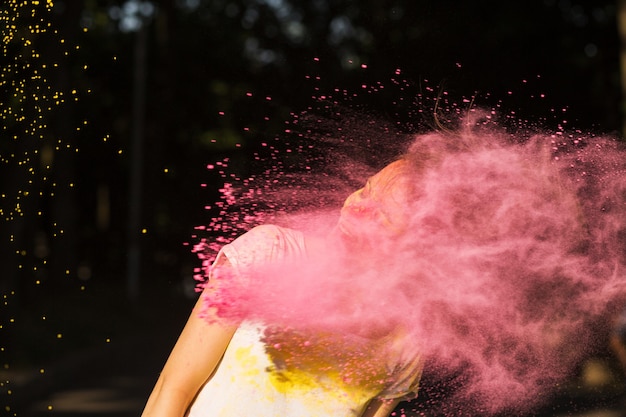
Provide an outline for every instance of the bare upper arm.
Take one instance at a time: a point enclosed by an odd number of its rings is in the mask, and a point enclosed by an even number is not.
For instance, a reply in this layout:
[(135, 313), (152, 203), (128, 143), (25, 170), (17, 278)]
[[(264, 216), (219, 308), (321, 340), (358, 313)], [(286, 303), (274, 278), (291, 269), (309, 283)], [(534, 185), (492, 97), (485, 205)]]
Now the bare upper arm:
[(197, 302), (169, 357), (162, 373), (172, 381), (181, 384), (190, 384), (194, 388), (198, 388), (205, 382), (207, 377), (211, 374), (223, 355), (236, 329), (235, 325), (228, 325), (217, 320), (211, 322), (209, 317), (203, 318), (199, 315), (203, 310), (203, 297), (201, 296)]
[[(146, 406), (143, 416), (169, 416), (182, 415), (202, 386), (213, 372), (219, 363), (237, 327), (236, 325), (227, 324), (217, 320), (210, 320), (213, 312), (204, 308), (204, 297), (210, 297), (212, 291), (208, 286), (197, 302), (190, 316), (169, 356)], [(206, 317), (201, 317), (201, 311)], [(163, 410), (169, 410), (167, 415)], [(227, 261), (224, 266), (228, 267)]]
[(385, 400), (373, 399), (368, 405), (361, 417), (388, 417), (395, 408), (400, 402), (400, 400)]

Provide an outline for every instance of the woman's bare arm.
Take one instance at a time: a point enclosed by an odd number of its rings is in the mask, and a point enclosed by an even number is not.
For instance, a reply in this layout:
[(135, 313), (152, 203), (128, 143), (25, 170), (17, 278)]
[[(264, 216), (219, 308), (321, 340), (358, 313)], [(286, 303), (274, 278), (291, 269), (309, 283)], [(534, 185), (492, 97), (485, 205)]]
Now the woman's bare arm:
[(383, 400), (373, 399), (368, 405), (361, 417), (388, 417), (395, 408), (400, 402), (400, 400)]
[(203, 294), (196, 304), (167, 361), (150, 396), (141, 417), (183, 417), (187, 409), (199, 390), (213, 372), (221, 359), (234, 333), (236, 326), (225, 325), (218, 321), (210, 322), (200, 316), (200, 312), (203, 307), (203, 296), (211, 294)]

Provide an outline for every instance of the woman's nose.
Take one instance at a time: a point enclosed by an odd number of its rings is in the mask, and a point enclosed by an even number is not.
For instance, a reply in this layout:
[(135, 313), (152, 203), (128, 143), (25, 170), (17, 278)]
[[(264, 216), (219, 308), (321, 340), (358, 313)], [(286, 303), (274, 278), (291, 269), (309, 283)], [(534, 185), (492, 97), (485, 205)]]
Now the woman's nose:
[(359, 189), (353, 193), (349, 196), (346, 202), (346, 204), (353, 204), (360, 203), (363, 199), (362, 193), (363, 189)]

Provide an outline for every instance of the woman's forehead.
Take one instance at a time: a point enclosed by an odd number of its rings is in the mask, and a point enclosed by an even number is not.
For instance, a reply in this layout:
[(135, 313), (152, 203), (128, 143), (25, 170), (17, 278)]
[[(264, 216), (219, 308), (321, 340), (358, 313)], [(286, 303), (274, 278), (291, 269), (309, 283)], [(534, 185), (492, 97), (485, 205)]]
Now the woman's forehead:
[(406, 175), (408, 174), (408, 162), (402, 160), (398, 160), (388, 165), (374, 175), (369, 179), (370, 185), (374, 186), (383, 187), (407, 181)]
[(410, 177), (410, 173), (408, 167), (408, 162), (402, 160), (398, 160), (388, 165), (369, 179), (369, 186), (377, 192), (384, 194), (388, 197), (397, 202), (404, 202), (409, 196), (409, 186), (412, 182)]

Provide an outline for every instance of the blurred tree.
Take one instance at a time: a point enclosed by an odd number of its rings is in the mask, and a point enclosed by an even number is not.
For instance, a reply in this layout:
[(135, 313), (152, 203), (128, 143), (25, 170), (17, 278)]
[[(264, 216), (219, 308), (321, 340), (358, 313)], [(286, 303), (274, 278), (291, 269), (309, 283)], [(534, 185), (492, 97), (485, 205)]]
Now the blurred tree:
[[(107, 113), (114, 122), (99, 123), (100, 111), (93, 109), (94, 123), (111, 126), (111, 137), (124, 149), (128, 149), (132, 128), (129, 94), (132, 89), (133, 14), (142, 7), (153, 7), (154, 20), (148, 27), (146, 90), (145, 152), (142, 224), (148, 232), (139, 238), (146, 251), (146, 274), (176, 275), (185, 256), (179, 244), (187, 239), (191, 225), (204, 223), (204, 205), (212, 199), (221, 179), (204, 169), (207, 162), (231, 157), (231, 169), (244, 176), (249, 172), (248, 158), (262, 138), (280, 133), (290, 112), (310, 105), (313, 85), (307, 78), (319, 77), (314, 87), (331, 92), (335, 88), (358, 91), (360, 84), (388, 80), (397, 67), (418, 85), (425, 77), (457, 97), (482, 94), (484, 105), (513, 110), (528, 117), (553, 115), (555, 125), (570, 118), (582, 128), (599, 125), (605, 130), (616, 129), (616, 67), (613, 36), (615, 11), (614, 1), (570, 3), (546, 0), (542, 2), (500, 2), (487, 0), (479, 3), (437, 2), (397, 0), (376, 1), (232, 0), (169, 0), (158, 2), (112, 0), (86, 3), (83, 21), (90, 31), (89, 49), (99, 66), (89, 74), (108, 104)], [(121, 169), (119, 175), (128, 176), (133, 165), (127, 154), (112, 163)], [(375, 96), (368, 105), (384, 114), (387, 102)], [(198, 193), (199, 183), (213, 184), (205, 194)], [(102, 59), (108, 54), (117, 57), (115, 65)], [(127, 191), (118, 185), (113, 190), (118, 197)], [(110, 79), (109, 67), (117, 74), (116, 80)], [(561, 108), (571, 107), (565, 115)]]
[[(137, 238), (144, 250), (144, 276), (178, 277), (182, 266), (194, 261), (183, 246), (194, 225), (205, 223), (205, 205), (213, 200), (222, 178), (205, 169), (206, 163), (231, 157), (230, 169), (243, 177), (250, 172), (249, 156), (265, 138), (279, 135), (289, 114), (310, 106), (315, 91), (359, 90), (361, 85), (388, 81), (398, 67), (418, 91), (424, 78), (458, 99), (479, 94), (479, 103), (528, 117), (553, 117), (555, 125), (567, 120), (578, 127), (604, 130), (620, 130), (617, 8), (614, 0), (565, 2), (557, 0), (500, 2), (491, 0), (472, 2), (409, 0), (164, 0), (160, 1), (118, 0), (56, 1), (52, 19), (67, 46), (77, 42), (82, 47), (67, 58), (62, 47), (50, 45), (41, 56), (58, 64), (57, 73), (50, 81), (59, 89), (91, 90), (91, 94), (75, 106), (56, 113), (49, 132), (71, 150), (78, 147), (79, 152), (55, 151), (50, 183), (63, 185), (54, 190), (56, 197), (34, 205), (46, 204), (37, 220), (20, 227), (17, 217), (10, 228), (33, 227), (32, 237), (44, 222), (54, 223), (66, 234), (53, 242), (61, 270), (79, 262), (83, 278), (95, 274), (123, 277), (126, 255), (129, 194), (142, 201), (137, 224), (147, 232)], [(143, 13), (154, 17), (146, 26), (145, 121), (143, 132), (143, 165), (138, 168), (130, 153), (134, 121), (132, 103), (135, 30)], [(6, 162), (3, 184), (4, 195), (18, 196), (23, 183), (39, 187), (35, 176)], [(52, 155), (33, 138), (0, 145), (3, 156), (40, 153), (42, 160)], [(395, 91), (362, 98), (369, 107), (384, 115)], [(130, 191), (129, 178), (134, 167), (144, 179), (141, 191)], [(3, 62), (20, 53), (20, 46), (12, 42)], [(7, 119), (5, 132), (18, 131), (17, 122)], [(15, 239), (25, 234), (3, 230)], [(31, 243), (11, 243), (20, 249)], [(36, 121), (37, 115), (31, 112), (26, 119)], [(59, 231), (50, 229), (45, 237)]]
[(620, 108), (621, 112), (622, 122), (621, 132), (624, 137), (626, 137), (626, 0), (617, 0), (617, 6), (618, 8), (617, 17), (620, 45), (619, 54), (621, 90), (621, 104)]

